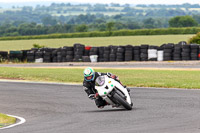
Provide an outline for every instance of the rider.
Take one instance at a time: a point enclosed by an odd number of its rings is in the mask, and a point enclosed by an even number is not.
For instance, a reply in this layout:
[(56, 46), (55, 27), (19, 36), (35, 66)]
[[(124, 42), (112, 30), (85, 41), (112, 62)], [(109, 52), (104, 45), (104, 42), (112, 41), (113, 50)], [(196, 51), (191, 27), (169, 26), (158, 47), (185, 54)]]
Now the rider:
[[(99, 97), (97, 92), (95, 88), (95, 82), (96, 78), (103, 75), (107, 75), (107, 76), (112, 78), (119, 82), (120, 83), (122, 83), (118, 80), (120, 79), (115, 75), (114, 75), (111, 73), (105, 73), (95, 72), (92, 68), (88, 67), (89, 68), (85, 68), (84, 73), (83, 71), (84, 75), (83, 87), (85, 91), (88, 95), (89, 98), (91, 99), (95, 99), (95, 102), (98, 108), (103, 108), (106, 104), (107, 106), (107, 102), (100, 97)], [(129, 88), (128, 91), (130, 91)], [(126, 89), (126, 86), (125, 87)]]

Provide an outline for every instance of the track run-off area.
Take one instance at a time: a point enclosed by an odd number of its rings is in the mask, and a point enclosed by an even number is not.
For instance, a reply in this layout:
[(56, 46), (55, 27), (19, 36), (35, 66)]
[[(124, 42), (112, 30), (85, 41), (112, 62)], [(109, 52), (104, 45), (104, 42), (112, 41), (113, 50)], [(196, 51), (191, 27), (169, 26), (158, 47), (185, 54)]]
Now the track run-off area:
[(79, 133), (77, 132), (85, 133), (92, 132), (99, 133), (103, 132), (116, 133), (158, 133), (200, 133), (200, 90), (174, 89), (146, 88), (131, 88), (131, 97), (134, 105), (132, 111), (127, 111), (122, 109), (118, 109), (107, 106), (103, 109), (98, 109), (92, 100), (88, 99), (86, 94), (80, 85), (59, 84), (43, 83), (14, 82), (0, 81), (0, 112), (6, 114), (11, 114), (22, 117), (26, 119), (26, 123), (7, 129), (1, 130), (1, 133)]

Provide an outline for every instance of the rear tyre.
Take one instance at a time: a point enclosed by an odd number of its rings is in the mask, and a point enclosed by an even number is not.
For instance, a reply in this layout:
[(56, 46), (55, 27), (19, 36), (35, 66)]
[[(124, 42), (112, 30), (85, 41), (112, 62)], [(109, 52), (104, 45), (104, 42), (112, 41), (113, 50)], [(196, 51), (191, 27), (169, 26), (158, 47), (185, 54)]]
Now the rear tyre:
[(114, 93), (113, 96), (114, 99), (121, 105), (126, 109), (128, 110), (132, 110), (132, 106), (124, 99), (117, 93)]

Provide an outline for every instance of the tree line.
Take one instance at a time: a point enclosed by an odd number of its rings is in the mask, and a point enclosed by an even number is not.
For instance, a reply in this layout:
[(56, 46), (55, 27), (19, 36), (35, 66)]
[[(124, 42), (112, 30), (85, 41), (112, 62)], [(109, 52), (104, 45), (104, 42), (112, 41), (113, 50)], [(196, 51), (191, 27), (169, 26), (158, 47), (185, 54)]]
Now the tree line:
[[(200, 22), (200, 18), (199, 11), (195, 10), (181, 9), (181, 7), (186, 8), (193, 8), (198, 5), (185, 4), (179, 5), (175, 8), (173, 7), (176, 5), (137, 5), (134, 7), (128, 4), (122, 5), (115, 3), (111, 3), (110, 5), (104, 4), (97, 4), (93, 5), (87, 4), (73, 5), (69, 3), (63, 3), (59, 4), (53, 3), (49, 6), (42, 6), (30, 7), (26, 6), (22, 7), (13, 7), (13, 10), (4, 10), (0, 15), (0, 36), (10, 36), (33, 35), (40, 35), (56, 33), (71, 33), (80, 32), (103, 31), (115, 31), (119, 30), (148, 29), (160, 28), (177, 27), (190, 27), (199, 26)], [(80, 10), (82, 14), (76, 15), (71, 14), (71, 15), (65, 13), (72, 12), (76, 12)], [(106, 15), (103, 13), (110, 13), (116, 12), (114, 15)], [(145, 7), (143, 8), (135, 8), (137, 7)], [(92, 14), (91, 11), (95, 11)], [(58, 15), (52, 15), (56, 13)], [(167, 8), (162, 8), (164, 6)]]
[[(11, 23), (15, 22), (18, 23), (23, 21), (29, 23), (34, 22), (38, 24), (47, 24), (44, 19), (50, 19), (52, 25), (56, 25), (57, 23), (74, 24), (84, 24), (82, 23), (89, 24), (94, 23), (97, 18), (98, 22), (104, 21), (109, 22), (109, 21), (124, 22), (129, 22), (130, 20), (133, 22), (139, 22), (139, 23), (145, 19), (150, 18), (163, 20), (161, 19), (168, 19), (175, 16), (198, 15), (200, 12), (199, 10), (193, 10), (194, 5), (188, 4), (176, 5), (143, 5), (145, 6), (139, 5), (133, 6), (128, 4), (122, 5), (115, 3), (111, 3), (110, 5), (106, 4), (96, 4), (92, 5), (88, 4), (73, 5), (69, 3), (62, 3), (58, 4), (53, 2), (50, 6), (38, 5), (35, 7), (28, 6), (18, 7), (14, 7), (14, 5), (12, 9), (7, 9), (3, 10), (0, 14), (0, 25), (7, 23)], [(160, 27), (168, 27), (168, 23), (162, 23)], [(164, 6), (167, 8), (162, 7)]]
[[(151, 18), (143, 20), (143, 23), (136, 23), (131, 22), (131, 23), (111, 22), (106, 22), (90, 24), (65, 24), (45, 25), (40, 25), (36, 23), (23, 23), (17, 26), (13, 24), (5, 24), (0, 26), (0, 35), (1, 37), (6, 36), (15, 36), (34, 35), (40, 35), (58, 33), (69, 33), (82, 32), (101, 31), (108, 31), (108, 32), (121, 30), (126, 29), (126, 30), (141, 29), (150, 29), (159, 28), (160, 21)], [(196, 27), (200, 24), (193, 17), (189, 16), (178, 16), (171, 18), (169, 21), (169, 27)], [(198, 16), (199, 21), (200, 20), (200, 16)]]

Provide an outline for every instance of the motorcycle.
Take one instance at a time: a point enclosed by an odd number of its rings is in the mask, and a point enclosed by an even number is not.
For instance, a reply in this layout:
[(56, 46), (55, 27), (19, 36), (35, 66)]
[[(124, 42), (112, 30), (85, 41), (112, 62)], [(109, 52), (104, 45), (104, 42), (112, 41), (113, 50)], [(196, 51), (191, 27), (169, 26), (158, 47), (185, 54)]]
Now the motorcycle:
[(97, 91), (100, 97), (101, 97), (109, 104), (107, 105), (112, 105), (113, 107), (122, 108), (120, 107), (127, 109), (127, 110), (131, 110), (133, 105), (131, 100), (130, 95), (126, 88), (123, 86), (117, 81), (111, 78), (106, 75), (102, 76), (100, 76), (96, 79), (95, 84), (95, 88)]

